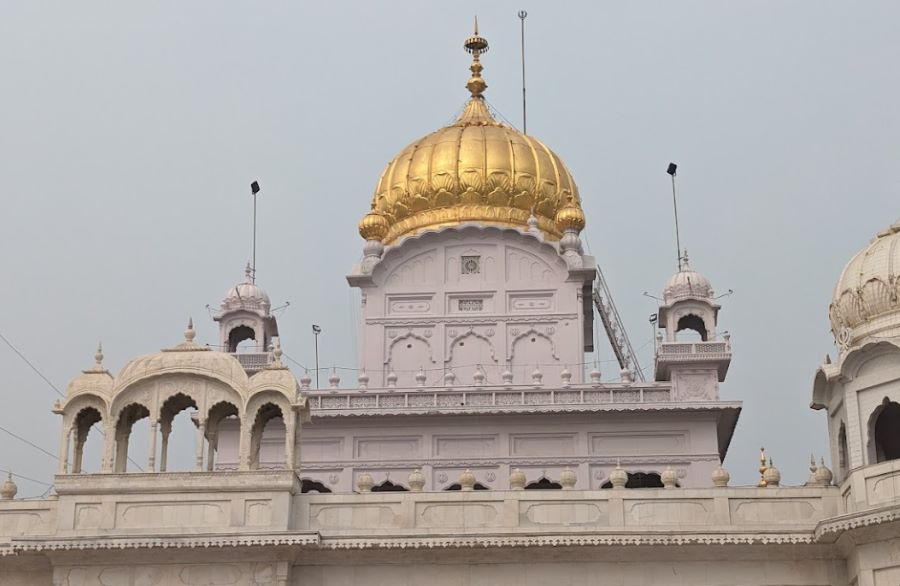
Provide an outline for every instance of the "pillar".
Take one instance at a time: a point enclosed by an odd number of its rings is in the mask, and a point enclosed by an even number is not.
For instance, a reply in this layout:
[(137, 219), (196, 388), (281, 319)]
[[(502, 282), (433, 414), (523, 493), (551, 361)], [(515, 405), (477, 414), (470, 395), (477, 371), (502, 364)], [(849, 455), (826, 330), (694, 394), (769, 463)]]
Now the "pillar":
[(68, 474), (68, 460), (70, 428), (64, 423), (62, 427), (59, 451), (59, 461), (58, 474)]
[(149, 472), (155, 472), (156, 460), (156, 449), (158, 429), (158, 421), (155, 419), (151, 419), (150, 423), (147, 470)]
[(207, 419), (199, 419), (197, 430), (196, 451), (196, 456), (195, 469), (199, 472), (203, 471), (203, 448), (207, 422)]
[(295, 469), (294, 455), (295, 451), (296, 425), (296, 412), (290, 409), (283, 417), (285, 425), (285, 468), (289, 470)]
[(160, 462), (159, 471), (165, 473), (167, 465), (167, 457), (168, 441), (171, 430), (171, 421), (167, 422), (161, 422), (161, 434), (162, 436), (161, 441)]

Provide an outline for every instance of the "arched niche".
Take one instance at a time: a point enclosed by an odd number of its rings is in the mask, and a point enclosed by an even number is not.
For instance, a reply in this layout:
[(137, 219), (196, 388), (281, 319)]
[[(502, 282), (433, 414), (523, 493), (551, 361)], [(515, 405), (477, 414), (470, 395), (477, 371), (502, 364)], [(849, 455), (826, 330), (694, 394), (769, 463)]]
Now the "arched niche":
[(433, 369), (434, 359), (430, 340), (414, 332), (408, 332), (391, 340), (388, 348), (384, 371), (382, 375), (382, 384), (387, 385), (387, 376), (391, 371), (397, 375), (397, 385), (401, 387), (412, 387), (416, 385), (415, 375), (421, 368), (427, 372)]
[(479, 367), (485, 375), (487, 382), (496, 384), (500, 382), (500, 371), (493, 344), (489, 338), (474, 331), (469, 331), (455, 338), (450, 344), (447, 368), (455, 374), (458, 384), (469, 385), (474, 383), (474, 377)]
[(242, 467), (249, 469), (294, 467), (295, 424), (291, 404), (280, 391), (268, 390), (256, 393), (249, 400), (241, 432)]
[(837, 437), (838, 447), (838, 470), (841, 479), (845, 479), (849, 472), (849, 454), (847, 436), (845, 423), (841, 420)]
[[(202, 446), (197, 447), (196, 442), (203, 440), (198, 438), (193, 421), (200, 420), (196, 416), (198, 409), (198, 404), (196, 398), (181, 392), (176, 392), (165, 399), (160, 407), (158, 418), (158, 426), (161, 439), (159, 454), (159, 468), (160, 472), (173, 471), (187, 471), (195, 468), (196, 451), (202, 450)], [(171, 455), (169, 449), (174, 440), (176, 452)]]

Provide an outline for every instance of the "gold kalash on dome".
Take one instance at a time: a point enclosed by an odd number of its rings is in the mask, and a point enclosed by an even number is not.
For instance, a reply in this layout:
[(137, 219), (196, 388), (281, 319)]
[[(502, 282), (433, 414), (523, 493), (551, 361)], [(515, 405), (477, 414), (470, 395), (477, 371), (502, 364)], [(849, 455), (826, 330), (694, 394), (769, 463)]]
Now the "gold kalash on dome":
[(541, 142), (495, 120), (485, 102), (483, 95), (487, 85), (481, 75), (483, 69), (479, 57), (489, 49), (488, 41), (479, 35), (476, 19), (474, 35), (465, 41), (464, 48), (472, 55), (471, 76), (466, 86), (471, 93), (471, 99), (455, 122), (414, 142), (402, 150), (386, 167), (375, 190), (371, 210), (359, 223), (359, 233), (367, 240), (377, 240), (387, 244), (403, 236), (426, 229), (471, 222), (526, 227), (532, 214), (536, 217), (539, 229), (550, 239), (558, 240), (566, 229), (583, 230), (585, 220), (575, 182), (562, 160)]

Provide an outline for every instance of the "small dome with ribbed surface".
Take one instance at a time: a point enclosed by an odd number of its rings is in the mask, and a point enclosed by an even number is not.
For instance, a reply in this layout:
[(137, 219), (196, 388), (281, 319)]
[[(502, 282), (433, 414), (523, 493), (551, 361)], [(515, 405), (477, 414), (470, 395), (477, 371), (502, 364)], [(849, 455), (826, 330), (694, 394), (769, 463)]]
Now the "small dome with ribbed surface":
[(888, 228), (877, 234), (870, 244), (851, 259), (842, 271), (835, 288), (829, 311), (833, 334), (839, 347), (844, 350), (869, 338), (900, 335), (900, 246), (900, 219)]

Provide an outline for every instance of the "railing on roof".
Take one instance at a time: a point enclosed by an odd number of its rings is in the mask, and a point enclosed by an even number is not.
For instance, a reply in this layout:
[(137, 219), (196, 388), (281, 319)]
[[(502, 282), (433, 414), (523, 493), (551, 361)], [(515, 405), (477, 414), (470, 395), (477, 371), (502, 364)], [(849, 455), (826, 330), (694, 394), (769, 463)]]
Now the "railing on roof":
[(274, 358), (271, 352), (256, 353), (252, 352), (237, 352), (235, 353), (231, 353), (240, 363), (243, 368), (248, 372), (253, 372), (261, 370), (271, 363)]

